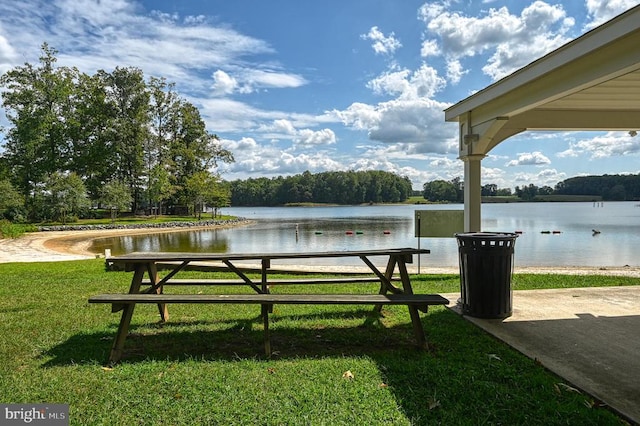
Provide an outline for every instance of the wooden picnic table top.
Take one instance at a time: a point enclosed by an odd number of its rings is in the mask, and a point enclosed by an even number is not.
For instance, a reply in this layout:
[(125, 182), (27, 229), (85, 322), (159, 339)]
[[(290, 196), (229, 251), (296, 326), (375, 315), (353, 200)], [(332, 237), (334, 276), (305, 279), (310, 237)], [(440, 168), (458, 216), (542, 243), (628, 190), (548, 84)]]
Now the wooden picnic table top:
[(405, 256), (419, 254), (429, 254), (430, 250), (426, 249), (406, 248), (395, 248), (391, 249), (374, 249), (370, 250), (340, 251), (302, 252), (276, 253), (196, 253), (174, 252), (135, 252), (127, 254), (109, 257), (105, 260), (110, 263), (142, 263), (172, 261), (213, 261), (236, 260), (262, 260), (285, 259), (308, 258), (353, 257), (386, 256)]

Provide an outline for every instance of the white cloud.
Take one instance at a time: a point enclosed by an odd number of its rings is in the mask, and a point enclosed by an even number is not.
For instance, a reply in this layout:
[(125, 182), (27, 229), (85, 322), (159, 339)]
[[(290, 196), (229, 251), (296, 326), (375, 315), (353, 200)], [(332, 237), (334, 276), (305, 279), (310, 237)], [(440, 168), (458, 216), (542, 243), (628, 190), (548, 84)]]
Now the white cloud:
[(400, 96), (407, 90), (410, 84), (408, 80), (411, 71), (407, 69), (400, 70), (402, 71), (387, 72), (368, 82), (367, 87), (371, 89), (375, 93), (379, 95), (385, 95)]
[(295, 74), (281, 72), (276, 70), (254, 69), (246, 69), (240, 74), (241, 82), (245, 84), (244, 92), (248, 93), (260, 88), (296, 88), (304, 85), (308, 82), (302, 77)]
[(511, 187), (511, 183), (507, 181), (506, 175), (503, 169), (494, 167), (482, 166), (482, 185), (493, 184), (497, 185), (499, 189), (500, 188), (506, 188)]
[(539, 187), (546, 186), (554, 187), (557, 183), (566, 179), (567, 177), (565, 173), (559, 172), (555, 169), (545, 169), (535, 174), (525, 173), (519, 173), (515, 175), (510, 182), (510, 185), (506, 185), (505, 187), (525, 186), (532, 184)]
[[(111, 70), (115, 65), (139, 67), (148, 75), (166, 78), (177, 83), (177, 90), (209, 94), (212, 88), (217, 95), (231, 93), (230, 90), (248, 92), (264, 88), (298, 87), (307, 83), (303, 76), (281, 71), (275, 63), (252, 63), (246, 59), (256, 55), (273, 55), (275, 50), (265, 41), (242, 34), (225, 25), (213, 23), (201, 16), (185, 16), (142, 10), (137, 3), (123, 0), (104, 1), (86, 0), (33, 0), (28, 2), (0, 2), (0, 13), (4, 18), (0, 27), (0, 69), (20, 65), (23, 61), (35, 62), (39, 52), (34, 48), (46, 40), (50, 46), (64, 53), (57, 55), (59, 65), (76, 66), (83, 72), (92, 73), (100, 69)], [(2, 43), (2, 39), (11, 40), (12, 44)], [(216, 73), (205, 73), (211, 69), (217, 69)], [(10, 35), (21, 34), (19, 39)], [(1, 52), (13, 52), (10, 56)]]
[(417, 151), (424, 153), (428, 152), (444, 154), (454, 152), (457, 147), (455, 124), (445, 123), (442, 119), (442, 111), (447, 105), (426, 98), (407, 100), (396, 99), (375, 105), (353, 104), (345, 110), (333, 112), (344, 124), (359, 130), (367, 130), (371, 140), (387, 143), (405, 143), (417, 145)]
[(232, 94), (236, 89), (238, 85), (237, 80), (225, 72), (221, 70), (214, 71), (213, 78), (214, 82), (212, 86), (213, 92), (216, 95), (225, 95)]
[(481, 18), (464, 16), (459, 13), (443, 9), (437, 14), (422, 15), (429, 31), (439, 36), (443, 45), (442, 50), (453, 56), (474, 56), (510, 38), (519, 31), (521, 24), (517, 17), (510, 14), (505, 6), (497, 10), (490, 9), (487, 16)]
[(437, 43), (437, 40), (430, 39), (422, 42), (421, 50), (420, 51), (421, 57), (436, 56), (442, 53)]
[(460, 82), (461, 78), (466, 74), (468, 74), (469, 70), (465, 70), (459, 60), (456, 59), (447, 61), (447, 76), (449, 80), (452, 84), (456, 84)]
[(381, 113), (376, 106), (357, 102), (352, 104), (345, 110), (340, 111), (336, 110), (332, 111), (333, 114), (346, 125), (350, 126), (357, 130), (367, 130), (376, 126), (379, 122), (381, 118)]
[(606, 1), (598, 0), (586, 0), (586, 4), (588, 16), (592, 20), (585, 24), (585, 30), (588, 30), (602, 24), (627, 10), (639, 4), (638, 0), (610, 0)]
[(437, 70), (423, 63), (417, 70), (413, 71), (406, 69), (386, 72), (368, 82), (367, 87), (371, 89), (378, 95), (388, 95), (395, 96), (399, 99), (411, 100), (421, 98), (433, 98), (435, 94), (445, 87), (446, 82), (443, 78), (439, 76)]
[(373, 42), (372, 47), (376, 54), (382, 54), (391, 55), (399, 48), (403, 45), (395, 38), (395, 34), (393, 32), (386, 36), (379, 30), (377, 26), (375, 26), (370, 29), (368, 33), (361, 35), (361, 38), (365, 40), (370, 40)]
[(507, 167), (529, 165), (536, 165), (536, 166), (549, 164), (552, 162), (545, 155), (538, 151), (527, 153), (519, 153), (517, 159), (509, 161), (506, 165)]
[[(443, 8), (435, 8), (428, 4), (420, 8), (420, 16), (429, 32), (438, 36), (442, 45), (441, 49), (452, 60), (484, 54), (491, 55), (482, 71), (495, 80), (501, 78), (565, 43), (570, 40), (566, 35), (576, 22), (571, 18), (567, 17), (562, 5), (550, 5), (542, 1), (536, 1), (524, 8), (519, 16), (511, 14), (505, 6), (498, 9), (491, 8), (483, 17), (471, 17)], [(459, 66), (458, 73), (463, 69)]]
[(550, 186), (555, 185), (555, 183), (559, 182), (567, 178), (565, 172), (559, 172), (555, 169), (545, 169), (541, 171), (537, 174), (538, 182), (543, 182)]
[(303, 129), (297, 129), (294, 124), (288, 119), (278, 119), (267, 125), (262, 125), (256, 130), (265, 137), (279, 140), (283, 139), (290, 140), (298, 147), (313, 147), (336, 144), (337, 139), (333, 130), (327, 128), (316, 131), (307, 128)]
[(295, 135), (297, 131), (291, 122), (291, 121), (284, 119), (274, 120), (272, 127), (274, 131), (278, 133), (282, 133), (286, 135), (291, 136)]
[(263, 120), (273, 120), (285, 116), (285, 114), (276, 112), (261, 110), (245, 103), (226, 98), (190, 98), (190, 101), (199, 108), (202, 117), (209, 126), (217, 132), (235, 132), (248, 131), (258, 128)]
[(630, 155), (636, 155), (640, 154), (640, 138), (634, 137), (627, 132), (609, 132), (590, 138), (580, 140), (576, 142), (571, 142), (568, 149), (558, 154), (559, 157), (576, 157), (583, 154), (587, 155), (592, 159), (597, 159)]
[(454, 127), (442, 120), (442, 112), (448, 105), (430, 99), (445, 86), (445, 80), (439, 76), (435, 69), (424, 64), (414, 71), (406, 69), (386, 72), (368, 82), (367, 86), (376, 94), (389, 96), (393, 99), (373, 105), (361, 103), (354, 103), (344, 110), (334, 110), (333, 114), (341, 120), (345, 125), (357, 130), (367, 130), (370, 140), (391, 144), (405, 144), (406, 153), (413, 152), (431, 152), (440, 154), (454, 152), (457, 143), (451, 137), (456, 135)]
[(221, 143), (223, 147), (233, 152), (237, 162), (225, 166), (225, 178), (230, 180), (239, 179), (245, 179), (252, 176), (272, 177), (280, 175), (298, 174), (308, 170), (312, 172), (331, 170), (346, 170), (343, 162), (333, 159), (331, 153), (320, 151), (309, 153), (296, 153), (289, 149), (284, 149), (277, 143), (267, 145), (259, 144), (252, 138), (243, 138), (239, 140), (222, 139)]
[(326, 128), (318, 131), (314, 131), (310, 129), (303, 129), (297, 132), (294, 142), (298, 145), (307, 146), (319, 146), (335, 144), (336, 142), (336, 134), (330, 129)]

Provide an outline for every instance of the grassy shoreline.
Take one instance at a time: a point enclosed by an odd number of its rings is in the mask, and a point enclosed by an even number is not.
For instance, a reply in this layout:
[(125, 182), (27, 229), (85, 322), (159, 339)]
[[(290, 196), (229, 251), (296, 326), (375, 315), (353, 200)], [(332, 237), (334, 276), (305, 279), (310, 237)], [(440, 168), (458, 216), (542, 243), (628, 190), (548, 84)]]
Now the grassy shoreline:
[[(103, 260), (80, 261), (0, 265), (0, 330), (1, 336), (0, 395), (3, 403), (70, 403), (71, 424), (391, 424), (625, 424), (612, 412), (594, 405), (588, 396), (567, 390), (561, 379), (443, 307), (434, 309), (421, 318), (434, 349), (431, 353), (416, 352), (412, 346), (412, 330), (405, 307), (385, 308), (384, 318), (371, 317), (367, 308), (348, 306), (276, 306), (273, 316), (273, 346), (279, 351), (271, 360), (261, 357), (261, 324), (255, 307), (234, 305), (209, 307), (171, 306), (172, 319), (166, 325), (157, 324), (157, 308), (137, 307), (124, 361), (112, 369), (104, 366), (119, 317), (103, 306), (88, 305), (87, 298), (94, 293), (127, 291), (130, 273), (105, 272)], [(515, 275), (513, 281), (514, 289), (523, 289), (636, 284), (636, 279), (623, 277), (534, 275)], [(414, 275), (414, 291), (446, 293), (459, 289), (458, 275)], [(339, 290), (363, 291), (360, 285)], [(354, 378), (343, 377), (348, 370)]]

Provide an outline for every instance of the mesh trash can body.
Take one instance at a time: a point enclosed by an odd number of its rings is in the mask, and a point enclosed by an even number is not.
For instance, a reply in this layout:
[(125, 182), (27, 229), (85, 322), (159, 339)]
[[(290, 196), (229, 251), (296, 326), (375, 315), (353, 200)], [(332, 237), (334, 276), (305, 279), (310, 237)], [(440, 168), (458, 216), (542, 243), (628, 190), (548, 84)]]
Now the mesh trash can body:
[(513, 269), (513, 257), (515, 241), (518, 235), (510, 233), (465, 233), (456, 235), (459, 251), (459, 257), (461, 288), (461, 298), (462, 310), (465, 315), (481, 318), (505, 318), (512, 315), (512, 300), (511, 277)]

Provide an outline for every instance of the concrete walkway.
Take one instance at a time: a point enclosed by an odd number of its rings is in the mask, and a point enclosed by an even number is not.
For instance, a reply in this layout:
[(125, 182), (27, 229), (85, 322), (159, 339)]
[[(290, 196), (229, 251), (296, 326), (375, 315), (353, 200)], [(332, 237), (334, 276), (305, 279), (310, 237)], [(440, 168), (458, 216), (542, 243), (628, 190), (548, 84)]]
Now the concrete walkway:
[[(537, 360), (544, 366), (576, 387), (603, 402), (632, 422), (640, 425), (640, 286), (619, 287), (585, 288), (550, 290), (526, 290), (513, 292), (513, 315), (505, 320), (479, 319), (463, 316), (470, 321), (529, 357)], [(461, 308), (455, 304), (461, 294), (443, 294), (452, 302), (449, 308), (461, 314)]]

